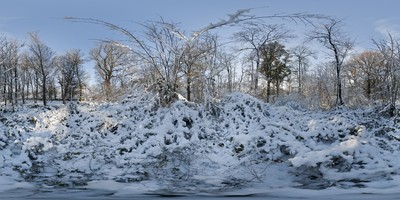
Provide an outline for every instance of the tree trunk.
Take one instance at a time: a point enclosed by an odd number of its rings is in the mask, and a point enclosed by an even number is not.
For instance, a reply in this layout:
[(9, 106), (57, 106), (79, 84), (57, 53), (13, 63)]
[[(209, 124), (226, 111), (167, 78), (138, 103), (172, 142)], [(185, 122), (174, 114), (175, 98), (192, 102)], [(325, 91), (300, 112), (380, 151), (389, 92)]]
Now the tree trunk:
[(26, 103), (25, 98), (25, 86), (26, 78), (26, 74), (22, 74), (21, 83), (21, 92), (20, 90), (22, 100), (22, 104), (25, 104)]
[[(12, 76), (10, 76), (9, 84), (8, 87), (9, 85), (8, 90), (9, 100), (10, 104), (11, 102), (12, 112), (15, 112), (15, 107), (14, 96), (13, 89), (14, 91), (13, 80)], [(13, 74), (11, 73), (10, 73), (11, 75)]]
[(280, 97), (279, 96), (279, 93), (280, 83), (277, 79), (276, 83), (275, 88), (276, 86), (276, 98)]
[(69, 101), (73, 101), (74, 97), (74, 91), (73, 93), (74, 89), (73, 91), (74, 87), (72, 85), (68, 87), (69, 91)]
[(108, 78), (104, 80), (105, 92), (107, 102), (108, 101), (110, 101), (111, 85), (111, 80)]
[(259, 75), (260, 59), (259, 53), (257, 50), (257, 54), (256, 67), (255, 72), (254, 87), (254, 92), (257, 96), (258, 92), (257, 94), (258, 90), (258, 83)]
[(187, 99), (190, 103), (191, 99), (191, 80), (189, 74), (187, 77), (187, 81), (186, 79), (187, 83), (186, 87), (187, 95)]
[(43, 106), (47, 106), (47, 100), (46, 95), (47, 91), (46, 93), (47, 88), (46, 83), (46, 77), (43, 72), (42, 85), (42, 96)]
[(36, 74), (35, 77), (35, 98), (34, 96), (35, 102), (34, 100), (35, 104), (39, 98), (39, 78), (37, 70), (35, 73)]
[(66, 104), (66, 96), (64, 87), (61, 87), (61, 95), (63, 96), (61, 96), (63, 104)]
[(391, 104), (394, 108), (397, 106), (395, 106), (397, 98), (398, 89), (397, 84), (397, 77), (393, 72), (392, 81), (393, 79), (392, 84), (392, 91), (391, 100)]
[(336, 101), (336, 105), (340, 106), (343, 105), (344, 105), (342, 98), (342, 88), (340, 75), (341, 67), (341, 63), (339, 57), (339, 53), (337, 47), (333, 42), (332, 40), (331, 33), (329, 33), (329, 38), (328, 36), (329, 43), (331, 46), (334, 52), (335, 61), (336, 67), (337, 91), (336, 95), (337, 95)]
[(302, 94), (302, 75), (301, 66), (302, 60), (300, 57), (298, 60), (298, 92), (300, 97), (304, 96)]
[(340, 74), (340, 67), (338, 63), (336, 70), (337, 74), (337, 98), (336, 102), (339, 106), (344, 104), (342, 98), (342, 88)]
[(230, 94), (233, 90), (233, 86), (232, 81), (233, 77), (232, 73), (233, 73), (229, 66), (227, 67), (228, 79), (228, 91)]
[(371, 80), (368, 76), (366, 90), (367, 97), (370, 101), (371, 97), (372, 90), (371, 89), (372, 86), (371, 81)]
[(269, 80), (267, 80), (267, 100), (266, 98), (267, 103), (270, 103), (271, 87), (271, 84)]
[(18, 102), (18, 92), (19, 94), (18, 85), (19, 85), (18, 82), (18, 70), (16, 65), (14, 68), (14, 87), (15, 91), (14, 96), (14, 100), (15, 102), (13, 103), (17, 104)]
[(79, 93), (78, 101), (82, 101), (83, 91), (83, 87), (81, 81), (81, 79), (79, 71), (79, 66), (75, 66), (76, 74), (78, 82), (78, 91), (79, 89), (78, 93)]
[[(32, 79), (30, 74), (25, 74), (27, 79), (26, 82), (26, 99), (29, 99), (29, 87), (30, 85), (28, 84), (32, 84)], [(33, 89), (32, 92), (33, 94)]]
[(8, 78), (6, 74), (5, 73), (4, 78), (5, 82), (3, 86), (3, 98), (5, 106), (7, 106), (8, 95), (7, 92), (7, 80)]

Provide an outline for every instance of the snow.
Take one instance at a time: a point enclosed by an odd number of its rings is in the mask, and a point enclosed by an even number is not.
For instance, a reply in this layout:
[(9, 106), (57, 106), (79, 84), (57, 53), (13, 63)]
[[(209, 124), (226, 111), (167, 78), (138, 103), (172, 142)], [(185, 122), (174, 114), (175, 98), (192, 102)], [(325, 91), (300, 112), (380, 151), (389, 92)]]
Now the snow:
[(182, 98), (168, 107), (160, 107), (155, 96), (146, 92), (128, 96), (119, 103), (100, 104), (87, 102), (66, 104), (54, 103), (46, 107), (30, 104), (19, 107), (15, 113), (0, 113), (0, 193), (19, 188), (28, 188), (46, 185), (53, 187), (77, 187), (98, 190), (110, 190), (116, 195), (173, 192), (171, 193), (226, 195), (240, 193), (278, 195), (292, 197), (362, 193), (365, 192), (377, 194), (386, 193), (396, 195), (400, 185), (398, 153), (400, 149), (400, 133), (396, 118), (390, 118), (380, 115), (376, 109), (353, 110), (343, 107), (332, 111), (306, 110), (292, 104), (282, 105), (270, 105), (246, 94), (234, 93), (206, 107), (186, 101)]
[(26, 182), (20, 182), (16, 181), (13, 177), (7, 176), (0, 176), (0, 193), (2, 193), (12, 189), (21, 188), (31, 188), (35, 187), (33, 185)]

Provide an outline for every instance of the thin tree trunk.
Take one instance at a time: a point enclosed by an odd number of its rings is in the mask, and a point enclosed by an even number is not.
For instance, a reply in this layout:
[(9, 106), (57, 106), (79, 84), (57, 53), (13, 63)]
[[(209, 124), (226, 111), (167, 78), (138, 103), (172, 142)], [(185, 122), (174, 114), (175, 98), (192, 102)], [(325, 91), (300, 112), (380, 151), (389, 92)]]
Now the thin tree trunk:
[(79, 66), (75, 66), (76, 73), (78, 82), (78, 87), (79, 91), (78, 92), (79, 94), (78, 101), (82, 101), (83, 91), (83, 87), (81, 81), (81, 79), (79, 71)]
[(299, 96), (303, 97), (302, 96), (302, 77), (301, 64), (302, 60), (300, 57), (298, 60), (298, 90)]
[(3, 94), (3, 97), (5, 105), (6, 107), (7, 105), (8, 96), (7, 91), (7, 80), (8, 78), (6, 74), (4, 76)]
[(22, 74), (21, 80), (21, 84), (20, 85), (21, 87), (20, 94), (21, 92), (22, 104), (25, 104), (25, 87), (26, 75), (24, 74)]
[(106, 79), (104, 82), (105, 90), (106, 100), (109, 101), (110, 101), (111, 85), (111, 81), (110, 79)]
[(47, 106), (47, 100), (46, 95), (47, 91), (45, 90), (47, 90), (46, 83), (46, 76), (45, 76), (43, 71), (42, 86), (42, 96), (43, 106)]
[[(29, 99), (29, 88), (30, 84), (29, 86), (30, 82), (32, 84), (31, 80), (32, 81), (31, 75), (27, 74), (25, 74), (27, 79), (26, 82), (26, 99)], [(33, 90), (32, 91), (33, 93)]]
[(342, 105), (344, 104), (342, 98), (342, 88), (340, 74), (340, 68), (341, 67), (337, 66), (337, 92), (338, 97), (337, 101), (338, 105)]
[(39, 78), (38, 73), (36, 70), (35, 85), (35, 104), (39, 98)]
[(344, 104), (342, 98), (342, 88), (340, 75), (341, 65), (339, 58), (339, 53), (337, 47), (333, 42), (331, 37), (329, 37), (329, 42), (334, 52), (335, 62), (336, 66), (336, 70), (337, 88), (337, 93), (336, 104), (339, 105), (339, 106)]
[(271, 87), (271, 84), (269, 80), (267, 80), (267, 103), (270, 103)]
[(187, 80), (186, 78), (187, 83), (186, 87), (187, 95), (187, 100), (190, 101), (191, 101), (191, 80), (189, 75), (187, 75)]
[(15, 112), (15, 108), (14, 95), (13, 91), (14, 89), (12, 76), (10, 76), (10, 82), (8, 90), (9, 96), (9, 100), (11, 104), (12, 110), (12, 112)]

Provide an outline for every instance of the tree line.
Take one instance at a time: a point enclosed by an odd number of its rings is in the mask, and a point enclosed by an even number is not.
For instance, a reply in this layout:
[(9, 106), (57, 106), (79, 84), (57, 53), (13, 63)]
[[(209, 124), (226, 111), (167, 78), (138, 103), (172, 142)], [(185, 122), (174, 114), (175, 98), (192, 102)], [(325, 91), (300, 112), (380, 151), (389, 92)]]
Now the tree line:
[[(30, 41), (23, 43), (5, 36), (0, 37), (0, 96), (4, 105), (11, 105), (13, 110), (15, 105), (25, 104), (26, 100), (42, 101), (45, 107), (48, 100), (77, 101), (89, 100), (114, 101), (129, 92), (134, 88), (139, 87), (157, 94), (161, 105), (167, 106), (176, 99), (183, 96), (188, 101), (208, 104), (226, 94), (235, 91), (245, 92), (271, 103), (282, 101), (294, 100), (310, 108), (330, 108), (343, 105), (356, 106), (372, 105), (378, 103), (388, 105), (394, 110), (399, 88), (400, 40), (389, 33), (386, 39), (371, 41), (375, 48), (358, 53), (353, 52), (355, 42), (343, 30), (343, 21), (324, 16), (306, 14), (259, 16), (248, 15), (246, 11), (239, 11), (225, 19), (189, 33), (179, 28), (178, 24), (164, 21), (161, 17), (159, 21), (149, 21), (142, 24), (143, 30), (139, 35), (115, 24), (95, 19), (70, 18), (66, 20), (99, 24), (121, 33), (128, 39), (123, 42), (108, 40), (99, 42), (90, 51), (86, 57), (81, 50), (73, 49), (58, 55), (40, 39), (37, 33), (28, 33)], [(306, 42), (291, 48), (286, 47), (285, 43), (293, 38), (292, 31), (283, 24), (272, 24), (268, 22), (272, 18), (286, 19), (293, 22), (301, 22), (311, 28), (305, 36)], [(312, 40), (325, 49), (330, 59), (311, 63), (316, 54), (309, 44)], [(96, 72), (97, 84), (89, 87), (87, 73), (83, 67), (88, 59), (93, 61)], [(234, 32), (229, 38), (229, 46), (216, 31), (226, 26), (234, 26)]]
[(86, 73), (83, 69), (83, 54), (77, 49), (71, 50), (62, 55), (56, 55), (55, 51), (41, 41), (37, 33), (28, 33), (30, 39), (29, 43), (21, 43), (15, 39), (4, 36), (0, 37), (0, 76), (1, 98), (4, 105), (10, 104), (13, 111), (19, 103), (24, 104), (27, 100), (42, 101), (45, 107), (49, 99), (53, 100), (58, 99), (65, 101), (75, 99), (82, 100), (83, 92), (83, 88), (87, 85), (84, 79)]

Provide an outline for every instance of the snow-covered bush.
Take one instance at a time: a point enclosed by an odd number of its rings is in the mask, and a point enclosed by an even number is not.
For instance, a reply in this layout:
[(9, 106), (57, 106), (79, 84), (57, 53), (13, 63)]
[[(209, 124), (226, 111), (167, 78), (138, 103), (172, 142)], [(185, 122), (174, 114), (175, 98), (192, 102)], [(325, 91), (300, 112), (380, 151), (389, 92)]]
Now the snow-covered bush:
[(204, 106), (185, 101), (177, 101), (166, 107), (161, 107), (155, 95), (139, 92), (127, 96), (118, 103), (97, 104), (93, 103), (70, 103), (66, 105), (51, 105), (45, 108), (40, 107), (32, 107), (5, 114), (0, 120), (0, 173), (6, 175), (18, 173), (25, 179), (60, 185), (84, 184), (92, 180), (113, 180), (119, 182), (134, 182), (146, 180), (154, 180), (168, 184), (173, 191), (178, 188), (195, 189), (200, 185), (213, 188), (229, 188), (255, 181), (268, 181), (268, 173), (265, 169), (272, 165), (281, 165), (290, 168), (290, 173), (302, 187), (317, 188), (332, 186), (348, 187), (353, 185), (359, 186), (365, 182), (383, 178), (390, 179), (392, 175), (399, 173), (400, 163), (396, 157), (400, 147), (400, 138), (398, 124), (391, 118), (385, 118), (373, 110), (351, 110), (344, 108), (328, 111), (309, 111), (285, 104), (272, 106), (246, 94), (234, 93), (214, 103)]
[(350, 184), (359, 185), (364, 182), (368, 182), (383, 178), (388, 180), (394, 174), (398, 173), (399, 168), (399, 164), (396, 160), (396, 153), (400, 149), (398, 137), (398, 131), (390, 126), (390, 120), (384, 119), (375, 114), (370, 111), (348, 110), (343, 108), (327, 114), (318, 115), (320, 119), (310, 121), (309, 125), (309, 129), (304, 136), (306, 141), (311, 141), (308, 150), (297, 153), (294, 158), (288, 159), (295, 169), (294, 173), (298, 176), (300, 181), (306, 185), (314, 179), (320, 182), (324, 180), (327, 186), (342, 186), (346, 187)]

